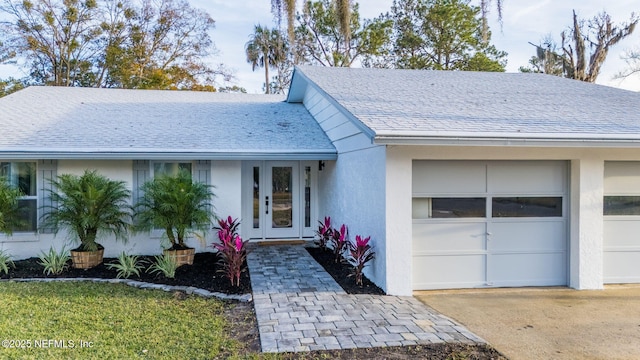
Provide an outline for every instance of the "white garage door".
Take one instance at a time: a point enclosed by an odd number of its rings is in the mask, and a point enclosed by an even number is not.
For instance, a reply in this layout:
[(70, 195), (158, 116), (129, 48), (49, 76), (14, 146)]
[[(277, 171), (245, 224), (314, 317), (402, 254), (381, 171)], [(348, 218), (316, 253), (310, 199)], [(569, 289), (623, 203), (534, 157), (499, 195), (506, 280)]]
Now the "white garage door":
[(565, 162), (530, 161), (524, 162), (499, 161), (494, 162), (446, 161), (413, 161), (413, 289), (429, 289), (516, 286), (542, 286), (563, 285), (567, 284), (566, 197), (567, 179)]
[(640, 162), (605, 162), (604, 181), (604, 283), (635, 283), (640, 282)]

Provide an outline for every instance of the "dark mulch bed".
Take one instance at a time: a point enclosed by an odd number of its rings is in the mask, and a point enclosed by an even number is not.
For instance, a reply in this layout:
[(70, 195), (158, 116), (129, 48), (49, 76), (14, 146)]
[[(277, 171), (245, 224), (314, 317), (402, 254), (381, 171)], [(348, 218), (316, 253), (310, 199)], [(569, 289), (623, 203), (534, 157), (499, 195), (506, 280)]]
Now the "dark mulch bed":
[(314, 359), (356, 359), (379, 360), (404, 359), (454, 360), (458, 359), (473, 360), (486, 360), (490, 359), (503, 360), (508, 359), (502, 355), (491, 347), (481, 345), (477, 346), (453, 343), (443, 343), (441, 344), (436, 344), (417, 346), (389, 347), (363, 348), (359, 349), (315, 351), (308, 353), (285, 354), (280, 358), (289, 360)]
[(348, 294), (363, 294), (384, 295), (385, 292), (363, 275), (363, 286), (356, 285), (354, 276), (351, 276), (352, 272), (352, 266), (345, 262), (340, 262), (336, 263), (333, 252), (317, 247), (306, 247), (306, 249), (309, 253), (334, 279)]
[[(251, 292), (251, 286), (248, 272), (244, 272), (241, 277), (240, 286), (236, 287), (231, 285), (229, 281), (219, 270), (221, 268), (217, 265), (218, 257), (215, 253), (206, 252), (195, 254), (193, 265), (183, 265), (178, 268), (174, 279), (167, 278), (161, 274), (142, 271), (140, 276), (133, 276), (128, 279), (145, 282), (181, 286), (192, 286), (212, 291), (230, 294), (245, 294)], [(10, 269), (9, 274), (1, 273), (0, 278), (4, 279), (21, 278), (116, 278), (117, 271), (107, 268), (106, 264), (116, 262), (115, 258), (105, 258), (103, 263), (93, 268), (85, 270), (72, 268), (69, 261), (69, 267), (61, 275), (44, 275), (43, 266), (39, 264), (40, 260), (36, 257), (23, 260), (15, 261), (15, 268)], [(154, 260), (153, 256), (141, 256), (140, 259), (146, 261), (145, 268)]]
[[(219, 270), (218, 257), (215, 253), (206, 252), (195, 254), (193, 265), (184, 265), (178, 268), (174, 279), (167, 278), (159, 273), (141, 272), (140, 276), (133, 276), (128, 279), (160, 284), (190, 286), (228, 294), (245, 294), (251, 292), (250, 278), (248, 271), (243, 272), (239, 287), (232, 286)], [(23, 260), (15, 261), (15, 268), (11, 268), (8, 275), (4, 273), (0, 274), (0, 279), (27, 278), (116, 278), (118, 271), (107, 268), (107, 264), (116, 262), (116, 258), (105, 258), (103, 263), (93, 268), (85, 270), (72, 268), (70, 261), (66, 270), (59, 275), (44, 275), (43, 268), (38, 258), (31, 258)], [(355, 279), (351, 274), (351, 266), (345, 262), (335, 263), (332, 252), (308, 246), (307, 250), (316, 261), (325, 268), (325, 269), (348, 294), (369, 294), (384, 295), (384, 291), (364, 276), (362, 286), (355, 285)], [(140, 259), (146, 263), (146, 267), (154, 260), (153, 256), (140, 256)]]

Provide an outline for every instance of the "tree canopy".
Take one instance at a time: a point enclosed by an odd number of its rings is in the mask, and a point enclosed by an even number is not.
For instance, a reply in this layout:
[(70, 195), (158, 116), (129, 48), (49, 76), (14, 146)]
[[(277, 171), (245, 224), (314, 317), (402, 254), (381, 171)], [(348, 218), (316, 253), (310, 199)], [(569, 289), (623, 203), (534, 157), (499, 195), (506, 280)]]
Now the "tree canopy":
[(489, 43), (491, 33), (487, 32), (487, 41), (483, 40), (481, 9), (470, 5), (470, 0), (394, 0), (390, 16), (393, 21), (393, 49), (394, 55), (391, 60), (395, 68), (420, 69), (451, 70), (504, 71), (506, 63), (506, 53), (498, 50)]
[(559, 46), (553, 39), (554, 38), (550, 34), (544, 37), (539, 45), (530, 42), (530, 44), (536, 48), (536, 55), (531, 57), (527, 66), (521, 66), (519, 69), (520, 72), (531, 73), (543, 73), (558, 76), (564, 76), (570, 69), (570, 67), (567, 59), (560, 53)]
[(6, 49), (14, 53), (24, 67), (29, 69), (30, 83), (43, 85), (133, 88), (213, 90), (217, 78), (229, 79), (231, 73), (223, 67), (212, 68), (201, 61), (204, 57), (217, 52), (208, 31), (214, 28), (214, 20), (204, 11), (191, 7), (186, 0), (67, 0), (4, 0), (0, 10), (9, 16), (5, 45)]
[(346, 37), (340, 27), (339, 8), (333, 0), (323, 0), (313, 1), (306, 2), (302, 13), (298, 15), (298, 25), (296, 29), (294, 51), (296, 52), (295, 57), (298, 63), (317, 64), (325, 66), (350, 67), (357, 59), (366, 56), (374, 56), (381, 55), (384, 47), (390, 40), (391, 22), (383, 19), (367, 20), (361, 25), (358, 9), (359, 5), (355, 2), (350, 9), (350, 37)]
[[(285, 16), (287, 19), (287, 26), (289, 38), (294, 38), (296, 4), (296, 0), (271, 0), (272, 11), (279, 25)], [(338, 8), (338, 17), (342, 34), (348, 39), (350, 36), (350, 12), (352, 0), (334, 0)], [(487, 41), (488, 29), (487, 19), (493, 0), (480, 0), (480, 4), (482, 19), (482, 31), (483, 39)], [(502, 22), (503, 0), (496, 0), (495, 2), (498, 13), (498, 20)]]
[(602, 12), (588, 20), (579, 19), (574, 10), (572, 25), (566, 30), (561, 33), (561, 41), (560, 50), (550, 35), (545, 39), (542, 44), (536, 47), (536, 55), (531, 58), (528, 67), (521, 67), (520, 70), (526, 72), (540, 72), (588, 82), (595, 82), (608, 55), (610, 48), (632, 34), (639, 20), (633, 13), (628, 23), (614, 24), (609, 14)]

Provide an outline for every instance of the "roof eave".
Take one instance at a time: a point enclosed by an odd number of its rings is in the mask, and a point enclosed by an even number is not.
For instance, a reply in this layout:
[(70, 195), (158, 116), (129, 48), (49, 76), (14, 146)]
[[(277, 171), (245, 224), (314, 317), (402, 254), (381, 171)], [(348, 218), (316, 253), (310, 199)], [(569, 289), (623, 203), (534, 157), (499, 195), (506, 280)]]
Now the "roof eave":
[(252, 151), (240, 152), (210, 152), (206, 151), (198, 152), (155, 151), (156, 152), (134, 151), (96, 151), (42, 150), (6, 150), (0, 149), (0, 158), (16, 160), (29, 159), (85, 160), (91, 159), (94, 160), (333, 160), (337, 159), (337, 152), (328, 150), (287, 151), (289, 152), (277, 151), (264, 151), (256, 152)]
[(418, 145), (439, 146), (505, 146), (528, 147), (588, 147), (611, 148), (640, 148), (640, 136), (633, 136), (623, 137), (619, 135), (584, 135), (548, 137), (520, 136), (498, 136), (494, 135), (488, 136), (467, 135), (451, 136), (424, 136), (388, 135), (377, 135), (374, 139), (374, 144), (383, 145), (410, 145), (414, 146)]

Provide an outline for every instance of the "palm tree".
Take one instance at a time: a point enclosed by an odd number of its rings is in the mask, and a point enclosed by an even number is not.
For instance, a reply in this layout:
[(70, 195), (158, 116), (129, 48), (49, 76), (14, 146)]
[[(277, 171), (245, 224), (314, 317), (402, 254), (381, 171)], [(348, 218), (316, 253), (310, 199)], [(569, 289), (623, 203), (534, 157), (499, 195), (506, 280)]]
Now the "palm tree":
[(252, 70), (255, 71), (256, 67), (264, 67), (265, 71), (265, 81), (266, 93), (270, 94), (270, 88), (269, 67), (276, 67), (278, 63), (284, 60), (287, 54), (287, 51), (284, 39), (279, 30), (275, 29), (271, 30), (258, 24), (255, 26), (254, 33), (250, 35), (250, 41), (246, 43), (245, 47), (247, 58), (247, 62), (252, 64)]
[(74, 251), (96, 251), (103, 247), (96, 242), (100, 234), (113, 234), (117, 240), (126, 241), (131, 217), (131, 208), (129, 204), (131, 193), (127, 188), (124, 181), (111, 180), (95, 171), (86, 170), (82, 176), (67, 174), (61, 175), (51, 182), (56, 191), (50, 191), (52, 202), (58, 206), (51, 206), (49, 213), (44, 220), (43, 226), (52, 228), (55, 234), (62, 228), (66, 228), (74, 239), (80, 242), (80, 246)]

